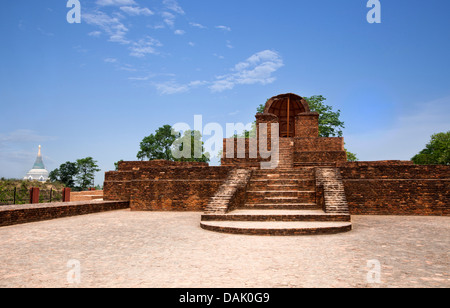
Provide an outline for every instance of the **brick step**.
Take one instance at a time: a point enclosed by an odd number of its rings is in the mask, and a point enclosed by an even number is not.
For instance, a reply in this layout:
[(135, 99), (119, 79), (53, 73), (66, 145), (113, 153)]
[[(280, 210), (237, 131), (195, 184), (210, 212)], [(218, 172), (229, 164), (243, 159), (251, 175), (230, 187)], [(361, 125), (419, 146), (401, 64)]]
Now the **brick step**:
[(202, 221), (200, 225), (203, 229), (211, 231), (234, 234), (251, 235), (283, 236), (290, 235), (311, 235), (332, 234), (351, 231), (352, 227), (351, 222), (307, 222), (301, 221), (292, 222), (278, 221), (274, 222), (237, 221)]
[(294, 162), (294, 166), (295, 168), (300, 167), (298, 168), (311, 167), (336, 167), (336, 163), (334, 162)]
[(314, 169), (315, 168), (296, 168), (298, 169), (288, 170), (279, 170), (281, 171), (275, 170), (255, 170), (253, 174), (254, 176), (271, 174), (284, 174), (291, 175), (296, 174), (301, 175), (305, 174), (313, 176), (315, 176)]
[(350, 215), (334, 214), (329, 214), (325, 213), (321, 210), (254, 210), (236, 210), (227, 214), (218, 214), (202, 215), (202, 221), (336, 221), (347, 222), (351, 221)]
[(250, 197), (294, 197), (309, 196), (310, 194), (315, 195), (315, 191), (313, 190), (288, 190), (284, 189), (286, 190), (274, 190), (256, 191), (252, 191), (248, 190), (247, 192), (247, 196)]
[(281, 192), (276, 193), (272, 192), (273, 193), (252, 193), (247, 195), (247, 204), (270, 203), (276, 203), (274, 204), (283, 203), (315, 203), (316, 199), (315, 192), (297, 192), (287, 192), (279, 193)]
[(258, 180), (313, 180), (314, 176), (313, 175), (309, 175), (289, 174), (269, 174), (265, 175), (255, 175), (253, 176), (251, 181)]
[(315, 203), (312, 202), (308, 203), (252, 203), (246, 203), (245, 206), (244, 206), (239, 209), (253, 209), (270, 210), (274, 209), (275, 210), (280, 210), (284, 209), (289, 210), (318, 210), (322, 209)]
[(294, 190), (309, 190), (311, 191), (315, 189), (315, 187), (314, 183), (306, 181), (302, 182), (301, 182), (294, 184), (269, 184), (262, 182), (251, 183), (248, 189), (250, 191), (273, 191)]

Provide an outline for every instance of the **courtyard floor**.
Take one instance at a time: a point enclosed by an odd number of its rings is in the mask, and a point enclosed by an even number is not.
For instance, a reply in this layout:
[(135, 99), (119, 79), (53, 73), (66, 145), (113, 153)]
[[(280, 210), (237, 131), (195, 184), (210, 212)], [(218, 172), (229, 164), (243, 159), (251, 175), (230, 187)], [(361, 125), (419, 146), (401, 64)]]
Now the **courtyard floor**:
[[(132, 212), (128, 210), (117, 211), (4, 227), (0, 228), (0, 287), (171, 287), (214, 288), (344, 287), (450, 287), (449, 249), (450, 245), (450, 217), (352, 216), (353, 232), (332, 235), (283, 237), (243, 236), (216, 233), (203, 230), (199, 227), (201, 213)], [(68, 273), (75, 269), (71, 260), (79, 261), (80, 277), (79, 284), (68, 283)], [(381, 267), (380, 275), (372, 274), (378, 261)], [(381, 283), (367, 283), (376, 281), (378, 276)]]

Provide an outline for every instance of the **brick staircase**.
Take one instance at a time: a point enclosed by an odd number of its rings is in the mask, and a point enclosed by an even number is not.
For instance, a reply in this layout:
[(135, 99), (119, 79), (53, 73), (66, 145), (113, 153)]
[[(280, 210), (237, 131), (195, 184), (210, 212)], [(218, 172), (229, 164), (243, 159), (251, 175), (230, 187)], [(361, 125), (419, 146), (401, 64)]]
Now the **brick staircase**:
[(230, 210), (233, 199), (235, 199), (239, 189), (243, 189), (247, 184), (251, 175), (252, 170), (241, 169), (237, 169), (232, 171), (225, 182), (211, 199), (209, 203), (205, 209), (205, 214), (226, 214)]
[[(280, 164), (278, 169), (270, 170), (254, 170), (247, 185), (246, 200), (235, 210), (230, 212), (226, 211), (213, 212), (208, 208), (202, 218), (201, 227), (206, 230), (236, 234), (263, 235), (301, 235), (328, 234), (351, 231), (350, 215), (345, 210), (346, 204), (342, 198), (343, 187), (339, 186), (339, 178), (336, 172), (327, 171), (322, 173), (317, 171), (315, 167), (291, 168), (286, 168), (292, 161), (286, 150), (285, 155), (280, 155)], [(326, 207), (316, 201), (316, 192), (318, 188), (324, 190)], [(321, 175), (320, 186), (316, 184), (316, 175)], [(280, 154), (285, 149), (280, 145)]]
[(324, 210), (328, 213), (332, 213), (349, 214), (348, 204), (347, 204), (344, 187), (340, 173), (337, 168), (316, 168), (316, 182), (318, 187), (323, 187), (324, 200), (323, 201)]

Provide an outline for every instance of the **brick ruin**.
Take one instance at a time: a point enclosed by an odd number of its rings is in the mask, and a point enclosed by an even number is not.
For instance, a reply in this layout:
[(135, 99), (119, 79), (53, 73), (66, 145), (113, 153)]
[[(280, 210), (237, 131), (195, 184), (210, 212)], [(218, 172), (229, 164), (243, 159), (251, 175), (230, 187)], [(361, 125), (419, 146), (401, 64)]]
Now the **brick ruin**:
[[(419, 166), (406, 161), (347, 162), (344, 139), (339, 137), (325, 138), (319, 136), (318, 113), (310, 111), (307, 101), (295, 94), (284, 94), (271, 98), (266, 104), (264, 112), (256, 115), (257, 130), (256, 137), (224, 139), (221, 166), (214, 167), (204, 163), (186, 163), (159, 161), (120, 162), (118, 171), (106, 172), (104, 186), (104, 200), (120, 200), (129, 202), (132, 211), (203, 211), (201, 227), (208, 230), (240, 234), (285, 235), (318, 234), (351, 231), (351, 215), (449, 215), (450, 195), (450, 166)], [(272, 124), (279, 124), (273, 133), (279, 134), (279, 143), (275, 144), (279, 154), (275, 169), (264, 170), (260, 165), (270, 160), (258, 148), (252, 151), (262, 138), (267, 138), (267, 149), (271, 151)], [(267, 131), (258, 128), (268, 126)]]

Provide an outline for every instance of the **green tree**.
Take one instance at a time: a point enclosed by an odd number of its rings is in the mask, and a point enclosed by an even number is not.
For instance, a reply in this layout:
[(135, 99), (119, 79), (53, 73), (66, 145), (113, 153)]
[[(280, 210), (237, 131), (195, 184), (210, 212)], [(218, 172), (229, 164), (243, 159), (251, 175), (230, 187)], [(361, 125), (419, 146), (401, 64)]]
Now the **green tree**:
[(137, 155), (137, 158), (141, 160), (147, 159), (150, 160), (163, 160), (174, 161), (172, 154), (172, 146), (176, 139), (180, 137), (179, 133), (174, 131), (170, 125), (165, 125), (159, 128), (155, 133), (148, 136), (144, 138), (140, 144), (140, 150)]
[[(183, 136), (179, 138), (175, 141), (173, 145), (174, 149), (183, 154), (182, 157), (174, 159), (177, 161), (188, 162), (210, 162), (210, 153), (205, 153), (204, 144), (202, 141), (202, 136), (200, 132), (195, 130), (188, 130), (184, 132)], [(187, 145), (190, 145), (190, 153), (186, 152), (184, 147)]]
[(423, 150), (412, 158), (412, 160), (415, 164), (422, 165), (450, 165), (450, 131), (446, 131), (448, 132), (443, 132), (432, 135), (430, 141)]
[(76, 163), (78, 171), (77, 177), (76, 178), (77, 182), (82, 189), (85, 189), (94, 185), (94, 180), (95, 172), (99, 172), (100, 170), (98, 166), (96, 161), (91, 157), (89, 157), (82, 159), (78, 159)]
[(115, 171), (118, 171), (119, 169), (119, 163), (123, 161), (124, 160), (119, 160), (119, 161), (114, 163), (115, 169)]
[(327, 105), (324, 103), (326, 99), (321, 95), (316, 95), (309, 97), (304, 97), (305, 100), (308, 101), (311, 111), (319, 113), (319, 137), (342, 137), (343, 134), (342, 129), (345, 128), (344, 122), (340, 120), (341, 110), (333, 111), (332, 106)]
[(75, 187), (75, 179), (73, 179), (77, 176), (78, 172), (78, 168), (76, 163), (71, 162), (67, 162), (63, 164), (58, 168), (50, 172), (49, 177), (51, 181), (57, 181), (62, 183), (67, 187), (71, 187), (71, 188)]
[(345, 150), (347, 153), (347, 161), (351, 162), (355, 162), (360, 160), (359, 159), (358, 160), (357, 155), (351, 152), (349, 152), (346, 148)]

